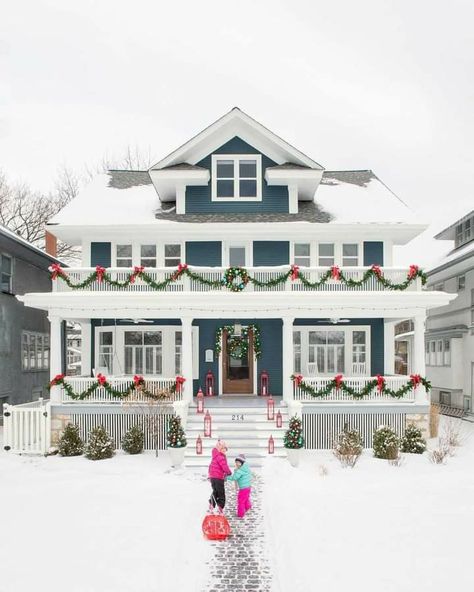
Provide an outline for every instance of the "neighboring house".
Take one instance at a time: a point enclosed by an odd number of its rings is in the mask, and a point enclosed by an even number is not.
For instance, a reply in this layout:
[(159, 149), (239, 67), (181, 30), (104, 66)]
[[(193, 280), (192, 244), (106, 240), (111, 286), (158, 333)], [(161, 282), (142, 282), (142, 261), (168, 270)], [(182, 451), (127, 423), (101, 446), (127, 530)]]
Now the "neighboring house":
[(442, 307), (430, 310), (427, 322), (426, 337), (426, 363), (428, 377), (433, 386), (433, 401), (459, 409), (472, 412), (474, 392), (474, 209), (436, 235), (436, 239), (454, 241), (454, 248), (438, 263), (428, 271), (428, 287), (433, 290), (458, 294), (458, 297), (449, 304)]
[[(377, 374), (386, 376), (386, 385), (396, 392), (407, 383), (407, 376), (394, 374), (394, 326), (404, 318), (413, 320), (413, 372), (425, 376), (424, 327), (427, 309), (447, 304), (452, 297), (444, 292), (424, 291), (417, 271), (392, 267), (392, 246), (406, 244), (427, 227), (371, 170), (329, 171), (239, 110), (235, 108), (146, 171), (113, 170), (99, 176), (49, 223), (49, 231), (70, 244), (82, 246), (83, 267), (66, 270), (70, 285), (60, 276), (53, 281), (53, 294), (34, 289), (22, 299), (28, 305), (48, 312), (52, 329), (51, 376), (60, 373), (62, 366), (61, 322), (72, 319), (82, 325), (82, 377), (68, 381), (78, 394), (95, 384), (94, 374), (102, 373), (120, 391), (136, 375), (144, 375), (147, 385), (173, 385), (177, 374), (185, 376), (184, 403), (191, 403), (200, 386), (206, 388), (210, 379), (215, 396), (238, 394), (252, 398), (261, 394), (267, 372), (271, 394), (282, 397), (291, 412), (302, 412), (308, 448), (331, 445), (334, 432), (347, 421), (364, 430), (367, 443), (374, 427), (389, 422), (400, 432), (408, 419), (426, 426), (429, 401), (423, 387), (411, 389), (399, 398), (373, 390), (360, 400), (330, 385), (339, 373), (358, 391), (373, 383)], [(61, 387), (52, 388), (53, 414), (63, 422), (82, 413), (114, 413), (112, 396), (99, 388), (75, 403)], [(391, 290), (377, 279), (376, 272), (393, 284), (402, 284), (413, 274), (404, 289)], [(362, 286), (350, 286), (376, 265)], [(320, 395), (312, 398), (308, 388)], [(302, 375), (295, 382), (290, 375)]]
[(15, 297), (33, 291), (50, 293), (52, 289), (48, 266), (59, 261), (26, 241), (5, 227), (0, 226), (0, 257), (1, 279), (0, 304), (0, 404), (5, 403), (16, 404), (32, 401), (47, 393), (45, 388), (49, 380), (50, 326), (46, 311), (27, 307)]

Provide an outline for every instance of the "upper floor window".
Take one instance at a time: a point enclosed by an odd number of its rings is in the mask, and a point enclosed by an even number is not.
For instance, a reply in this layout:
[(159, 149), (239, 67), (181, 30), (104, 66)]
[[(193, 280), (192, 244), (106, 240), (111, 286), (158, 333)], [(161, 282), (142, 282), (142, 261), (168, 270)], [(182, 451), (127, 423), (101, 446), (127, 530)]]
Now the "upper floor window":
[(457, 287), (458, 291), (464, 290), (465, 288), (465, 279), (466, 281), (465, 275), (462, 275), (457, 277)]
[(9, 255), (0, 254), (0, 263), (1, 285), (1, 292), (12, 293), (12, 259)]
[(244, 267), (246, 264), (246, 246), (229, 246), (228, 253), (228, 260), (229, 266), (236, 267)]
[(146, 267), (156, 267), (157, 259), (157, 252), (156, 245), (141, 245), (141, 254), (140, 265)]
[(248, 201), (261, 201), (261, 155), (212, 155), (212, 201), (231, 201), (235, 200)]
[(335, 255), (334, 244), (326, 243), (319, 243), (319, 249), (318, 266), (323, 267), (333, 266), (335, 262)]
[(165, 267), (177, 267), (181, 262), (181, 244), (165, 244), (164, 253), (164, 263)]
[(116, 267), (132, 267), (132, 247), (131, 243), (126, 245), (116, 245)]
[(300, 266), (305, 266), (309, 267), (311, 263), (310, 258), (310, 243), (294, 243), (294, 251), (293, 264)]
[(22, 367), (23, 371), (38, 371), (47, 370), (49, 367), (49, 335), (47, 334), (25, 331), (22, 334)]
[(342, 266), (358, 266), (358, 260), (359, 262), (358, 253), (358, 244), (342, 244)]
[(474, 238), (474, 217), (471, 217), (456, 226), (455, 239), (455, 246), (457, 247), (462, 245), (468, 242)]

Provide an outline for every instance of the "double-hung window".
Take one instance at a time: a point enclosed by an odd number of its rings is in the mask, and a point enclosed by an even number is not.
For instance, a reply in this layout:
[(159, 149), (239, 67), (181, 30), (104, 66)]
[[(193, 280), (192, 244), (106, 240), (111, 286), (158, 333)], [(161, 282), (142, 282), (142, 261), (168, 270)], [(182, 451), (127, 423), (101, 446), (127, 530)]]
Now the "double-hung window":
[(116, 247), (116, 267), (132, 267), (132, 244), (117, 244)]
[(165, 244), (164, 249), (164, 267), (177, 267), (181, 262), (181, 244)]
[(332, 330), (326, 331), (323, 330), (319, 331), (309, 331), (309, 341), (308, 362), (311, 364), (316, 364), (316, 374), (328, 374), (340, 372), (344, 372), (345, 368), (345, 338), (344, 331)]
[(294, 252), (293, 263), (296, 265), (309, 267), (311, 263), (310, 254), (311, 250), (310, 249), (310, 243), (294, 243)]
[(0, 254), (0, 265), (1, 287), (1, 291), (7, 293), (12, 293), (12, 259), (9, 255)]
[(36, 371), (47, 370), (49, 367), (49, 335), (41, 333), (31, 332), (22, 332), (22, 349), (21, 353), (22, 359), (22, 369), (25, 371)]
[(124, 338), (125, 374), (162, 374), (163, 357), (162, 344), (162, 331), (125, 331)]
[(261, 201), (261, 188), (262, 184), (261, 177), (261, 155), (212, 155), (212, 201), (231, 201), (235, 200), (248, 201)]
[(98, 367), (105, 369), (107, 373), (113, 373), (113, 335), (112, 331), (101, 331), (99, 334), (99, 348)]
[(342, 266), (358, 266), (358, 244), (342, 244)]
[(335, 251), (333, 243), (320, 243), (318, 247), (319, 251), (318, 256), (318, 266), (323, 267), (327, 267), (335, 265)]
[(157, 258), (156, 254), (157, 252), (156, 245), (141, 245), (141, 254), (140, 265), (146, 267), (156, 267)]

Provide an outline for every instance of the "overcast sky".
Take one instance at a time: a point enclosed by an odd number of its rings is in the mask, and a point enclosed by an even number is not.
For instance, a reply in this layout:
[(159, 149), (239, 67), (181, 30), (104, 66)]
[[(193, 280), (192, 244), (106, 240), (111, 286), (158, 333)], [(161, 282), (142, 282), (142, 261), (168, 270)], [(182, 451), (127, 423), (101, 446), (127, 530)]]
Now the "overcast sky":
[(0, 0), (0, 166), (11, 179), (28, 181), (32, 186), (46, 190), (52, 187), (58, 166), (64, 164), (76, 168), (100, 160), (104, 153), (120, 154), (128, 144), (139, 146), (159, 159), (236, 105), (327, 168), (372, 168), (397, 194), (428, 221), (445, 208), (462, 210), (474, 203), (474, 4), (471, 0), (319, 0), (161, 1), (80, 0)]

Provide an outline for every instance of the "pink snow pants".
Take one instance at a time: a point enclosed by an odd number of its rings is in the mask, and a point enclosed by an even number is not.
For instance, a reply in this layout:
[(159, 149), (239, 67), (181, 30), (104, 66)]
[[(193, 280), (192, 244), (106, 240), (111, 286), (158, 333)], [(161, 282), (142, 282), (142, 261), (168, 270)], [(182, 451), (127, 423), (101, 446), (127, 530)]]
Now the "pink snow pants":
[(244, 489), (240, 489), (238, 493), (237, 508), (237, 515), (239, 518), (243, 518), (246, 512), (251, 509), (250, 495), (251, 491), (251, 487), (249, 487)]

